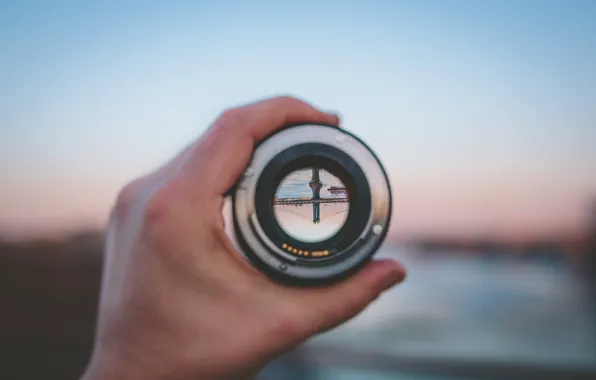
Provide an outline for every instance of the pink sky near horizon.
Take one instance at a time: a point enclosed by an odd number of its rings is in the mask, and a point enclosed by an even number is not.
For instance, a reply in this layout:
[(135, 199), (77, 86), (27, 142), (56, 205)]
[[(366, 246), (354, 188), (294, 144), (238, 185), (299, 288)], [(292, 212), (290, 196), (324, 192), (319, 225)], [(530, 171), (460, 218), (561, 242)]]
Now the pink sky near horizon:
[[(562, 189), (546, 192), (538, 185), (534, 188), (521, 184), (496, 182), (492, 184), (470, 182), (462, 184), (410, 182), (401, 184), (394, 181), (392, 186), (394, 207), (390, 231), (390, 237), (406, 237), (410, 235), (451, 233), (457, 235), (467, 234), (502, 235), (547, 234), (553, 232), (581, 231), (586, 225), (592, 204), (587, 194), (584, 202), (571, 196)], [(52, 183), (44, 182), (28, 187), (17, 188), (11, 197), (6, 191), (0, 194), (0, 236), (13, 237), (23, 237), (61, 235), (88, 229), (103, 229), (106, 225), (108, 216), (118, 191), (125, 182), (93, 180), (89, 178)]]
[(41, 2), (32, 8), (19, 1), (0, 5), (0, 218), (0, 236), (28, 236), (104, 227), (118, 190), (130, 180), (152, 170), (199, 136), (223, 109), (272, 95), (291, 94), (341, 116), (343, 126), (363, 139), (379, 155), (391, 178), (394, 200), (391, 236), (439, 233), (488, 234), (519, 234), (582, 229), (596, 198), (596, 25), (593, 21), (596, 3), (584, 2), (445, 2), (319, 2), (307, 0), (288, 6), (258, 2), (251, 5), (223, 1), (180, 4), (105, 2), (78, 5)]

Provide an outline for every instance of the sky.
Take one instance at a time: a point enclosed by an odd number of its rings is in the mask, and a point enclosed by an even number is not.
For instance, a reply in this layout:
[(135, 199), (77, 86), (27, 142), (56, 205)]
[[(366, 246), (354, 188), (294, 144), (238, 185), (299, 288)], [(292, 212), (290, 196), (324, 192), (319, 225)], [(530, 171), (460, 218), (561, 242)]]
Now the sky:
[(90, 227), (104, 227), (118, 190), (130, 180), (154, 169), (204, 132), (220, 111), (228, 107), (279, 94), (291, 94), (342, 117), (342, 126), (362, 138), (378, 155), (390, 175), (394, 204), (391, 234), (419, 234), (450, 231), (481, 234), (555, 230), (581, 227), (596, 190), (596, 2), (590, 1), (179, 1), (26, 1), (0, 1), (0, 234), (56, 233)]

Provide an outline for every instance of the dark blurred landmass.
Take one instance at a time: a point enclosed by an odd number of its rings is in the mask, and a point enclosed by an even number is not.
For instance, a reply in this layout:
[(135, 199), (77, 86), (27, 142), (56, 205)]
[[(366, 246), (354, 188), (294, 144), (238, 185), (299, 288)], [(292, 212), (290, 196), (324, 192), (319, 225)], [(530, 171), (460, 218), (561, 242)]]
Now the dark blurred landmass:
[(91, 349), (96, 315), (102, 265), (103, 237), (101, 233), (85, 233), (67, 239), (51, 241), (46, 240), (12, 244), (0, 241), (0, 379), (77, 379), (83, 371)]
[[(76, 379), (82, 373), (91, 350), (101, 277), (104, 237), (101, 232), (86, 232), (63, 239), (47, 240), (35, 240), (17, 243), (0, 240), (0, 379)], [(550, 260), (556, 265), (571, 265), (579, 269), (594, 285), (596, 269), (596, 219), (591, 230), (575, 236), (563, 236), (540, 240), (514, 241), (479, 239), (436, 238), (404, 242), (422, 255), (438, 255), (447, 253), (466, 255), (482, 255), (488, 258), (515, 257), (524, 260)], [(386, 244), (397, 244), (393, 240)]]
[(581, 267), (585, 266), (588, 255), (590, 240), (587, 234), (573, 233), (575, 234), (562, 234), (558, 236), (531, 238), (513, 238), (509, 239), (495, 238), (455, 237), (451, 236), (404, 240), (402, 244), (408, 245), (410, 249), (414, 249), (422, 255), (443, 255), (448, 251), (450, 255), (479, 256), (487, 258), (495, 258), (560, 262)]

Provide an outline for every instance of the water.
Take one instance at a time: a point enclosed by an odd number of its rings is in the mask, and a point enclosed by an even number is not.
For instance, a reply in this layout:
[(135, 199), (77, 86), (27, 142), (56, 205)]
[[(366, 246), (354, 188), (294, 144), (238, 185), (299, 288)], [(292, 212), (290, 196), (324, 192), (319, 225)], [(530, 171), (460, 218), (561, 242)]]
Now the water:
[(383, 251), (379, 256), (396, 256), (406, 263), (409, 272), (407, 280), (400, 286), (384, 294), (381, 299), (352, 321), (334, 331), (315, 339), (312, 343), (327, 343), (340, 344), (358, 337), (357, 344), (363, 348), (380, 348), (386, 352), (461, 358), (470, 358), (511, 361), (556, 362), (574, 364), (596, 364), (595, 318), (588, 306), (586, 293), (580, 281), (569, 269), (545, 263), (449, 256), (439, 259), (418, 259), (414, 253)]
[[(457, 255), (451, 252), (431, 257), (416, 254), (413, 250), (384, 248), (378, 257), (396, 257), (406, 264), (409, 276), (404, 283), (387, 292), (364, 312), (346, 324), (332, 331), (313, 338), (305, 344), (304, 348), (333, 347), (393, 355), (397, 357), (438, 358), (449, 360), (481, 361), (505, 363), (523, 363), (539, 366), (554, 365), (596, 369), (596, 316), (588, 301), (588, 296), (581, 280), (571, 269), (560, 264), (524, 261), (507, 257), (493, 259)], [(317, 379), (349, 379), (348, 373), (358, 373), (354, 370), (329, 366), (327, 375), (318, 375)], [(388, 377), (370, 372), (361, 379), (397, 378), (395, 374)]]

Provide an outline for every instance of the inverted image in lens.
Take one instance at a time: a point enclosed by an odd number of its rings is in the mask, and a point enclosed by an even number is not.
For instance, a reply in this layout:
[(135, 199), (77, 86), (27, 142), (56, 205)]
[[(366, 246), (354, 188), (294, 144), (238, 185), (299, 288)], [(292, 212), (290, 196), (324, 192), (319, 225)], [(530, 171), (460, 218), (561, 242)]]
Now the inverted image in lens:
[(349, 203), (348, 190), (341, 180), (322, 168), (313, 167), (293, 171), (280, 182), (274, 196), (273, 203), (274, 214), (280, 227), (290, 236), (299, 241), (312, 243), (326, 240), (336, 234), (345, 223), (349, 209)]

